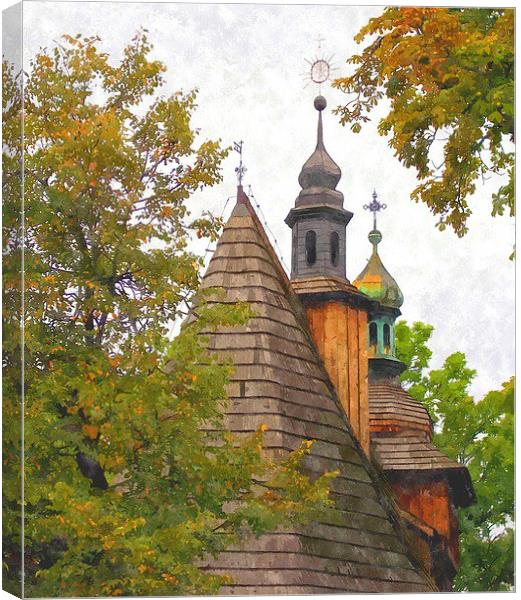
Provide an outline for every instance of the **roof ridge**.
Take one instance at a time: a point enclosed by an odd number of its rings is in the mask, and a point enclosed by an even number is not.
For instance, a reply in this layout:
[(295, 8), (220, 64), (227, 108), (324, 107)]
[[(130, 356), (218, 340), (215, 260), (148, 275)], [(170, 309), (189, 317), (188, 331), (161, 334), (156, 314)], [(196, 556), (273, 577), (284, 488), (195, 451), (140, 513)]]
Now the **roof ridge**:
[[(255, 239), (263, 247), (270, 259), (272, 273), (264, 273), (264, 261), (261, 267), (255, 256), (248, 253), (248, 247), (242, 247), (241, 252), (245, 252), (243, 268), (230, 272), (227, 251), (218, 243), (202, 282), (202, 287), (223, 288), (227, 300), (251, 302), (247, 287), (256, 284), (259, 288), (255, 295), (256, 304), (263, 303), (264, 296), (270, 301), (274, 289), (281, 302), (280, 307), (288, 316), (285, 323), (254, 314), (246, 325), (222, 330), (218, 335), (219, 347), (215, 348), (209, 343), (211, 351), (243, 364), (235, 372), (230, 385), (239, 390), (234, 395), (234, 411), (227, 415), (229, 429), (238, 433), (255, 430), (262, 421), (273, 425), (266, 434), (265, 445), (268, 450), (282, 446), (297, 447), (299, 439), (318, 439), (304, 463), (304, 468), (314, 469), (324, 461), (323, 470), (334, 470), (331, 466), (337, 458), (352, 463), (353, 467), (342, 466), (337, 488), (350, 497), (374, 498), (374, 511), (392, 526), (395, 543), (382, 541), (382, 548), (394, 555), (393, 559), (421, 577), (423, 582), (417, 586), (425, 591), (431, 588), (431, 580), (415, 562), (410, 552), (398, 515), (382, 485), (382, 481), (358, 442), (312, 337), (304, 308), (287, 275), (247, 195), (240, 185), (237, 191), (237, 201), (221, 236), (229, 243)], [(341, 427), (333, 427), (329, 419), (295, 419), (283, 409), (279, 411), (276, 398), (266, 407), (261, 400), (254, 405), (246, 400), (252, 396), (264, 396), (264, 381), (263, 377), (275, 379), (282, 395), (305, 408), (313, 400), (328, 408)], [(301, 373), (291, 368), (291, 361), (277, 352), (277, 369), (267, 361), (269, 369), (265, 370), (257, 361), (241, 360), (244, 344), (255, 344), (260, 353), (276, 351), (280, 334), (286, 331), (285, 325), (295, 329), (295, 336), (282, 336), (286, 341), (285, 350), (297, 358), (302, 352), (306, 357), (306, 371)], [(362, 540), (369, 558), (374, 559), (370, 540)], [(397, 591), (391, 579), (381, 590)], [(343, 579), (342, 585), (348, 587), (357, 577)], [(342, 542), (348, 546), (353, 544), (348, 535)], [(352, 510), (359, 513), (359, 506), (352, 504)], [(324, 564), (323, 571), (326, 580), (329, 575)], [(299, 537), (304, 553), (306, 543)], [(219, 559), (212, 563), (219, 569)], [(243, 338), (245, 332), (252, 335)], [(330, 554), (325, 546), (324, 553)]]
[(232, 212), (232, 216), (239, 205), (245, 206), (248, 212), (252, 218), (265, 244), (265, 248), (268, 252), (270, 256), (274, 261), (277, 271), (279, 271), (286, 286), (290, 291), (291, 287), (289, 278), (278, 256), (274, 250), (264, 227), (250, 201), (249, 197), (244, 191), (243, 187), (240, 184), (237, 189), (237, 202)]

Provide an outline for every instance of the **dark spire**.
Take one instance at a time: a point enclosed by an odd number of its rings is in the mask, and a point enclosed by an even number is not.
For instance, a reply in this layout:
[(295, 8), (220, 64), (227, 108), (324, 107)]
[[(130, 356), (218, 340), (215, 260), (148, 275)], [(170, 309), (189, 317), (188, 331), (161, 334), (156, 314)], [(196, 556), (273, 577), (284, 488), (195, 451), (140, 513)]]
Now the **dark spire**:
[(317, 143), (316, 150), (320, 149), (326, 151), (323, 142), (323, 133), (322, 112), (327, 105), (327, 102), (323, 96), (317, 96), (314, 101), (314, 105), (317, 111), (319, 111), (318, 127), (317, 132)]
[(318, 112), (317, 142), (315, 150), (304, 165), (298, 179), (302, 189), (296, 201), (296, 206), (314, 204), (312, 205), (322, 204), (341, 207), (343, 203), (343, 194), (335, 189), (341, 177), (341, 171), (326, 150), (324, 144), (322, 112), (327, 106), (326, 99), (322, 96), (317, 96), (314, 101), (315, 108)]
[(295, 202), (295, 207), (291, 209), (284, 222), (293, 230), (292, 245), (292, 266), (291, 273), (292, 279), (315, 277), (339, 277), (345, 280), (346, 272), (346, 226), (353, 215), (343, 208), (343, 194), (335, 189), (341, 177), (341, 170), (325, 149), (322, 113), (327, 105), (325, 98), (319, 94), (314, 101), (314, 107), (318, 112), (317, 139), (315, 149), (302, 168), (298, 180), (302, 189)]

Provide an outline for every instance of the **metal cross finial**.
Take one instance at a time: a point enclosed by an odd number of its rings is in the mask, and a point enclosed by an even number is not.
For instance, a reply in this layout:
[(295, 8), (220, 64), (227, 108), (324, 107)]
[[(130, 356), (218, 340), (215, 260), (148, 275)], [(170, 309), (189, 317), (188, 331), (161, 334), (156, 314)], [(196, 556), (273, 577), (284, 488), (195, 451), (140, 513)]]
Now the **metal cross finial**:
[(243, 140), (233, 143), (233, 150), (239, 153), (240, 159), (239, 166), (235, 168), (235, 172), (237, 176), (239, 186), (242, 186), (243, 177), (247, 170), (247, 168), (243, 165), (242, 158)]
[(373, 230), (377, 230), (376, 213), (387, 208), (387, 205), (378, 201), (376, 192), (374, 189), (372, 196), (372, 202), (363, 206), (364, 209), (373, 212)]

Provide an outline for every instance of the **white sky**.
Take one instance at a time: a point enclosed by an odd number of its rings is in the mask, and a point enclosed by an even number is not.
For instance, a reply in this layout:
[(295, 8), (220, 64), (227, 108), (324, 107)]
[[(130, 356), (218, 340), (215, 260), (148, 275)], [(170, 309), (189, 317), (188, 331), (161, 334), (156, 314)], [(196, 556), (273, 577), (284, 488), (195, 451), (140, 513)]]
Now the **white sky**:
[[(334, 54), (335, 77), (346, 72), (345, 59), (357, 50), (353, 37), (366, 21), (382, 11), (377, 7), (310, 5), (220, 5), (75, 2), (25, 2), (24, 7), (25, 63), (41, 46), (50, 46), (63, 34), (100, 35), (103, 49), (116, 59), (139, 27), (147, 28), (154, 47), (153, 56), (167, 64), (165, 94), (198, 87), (200, 91), (194, 125), (201, 128), (203, 137), (222, 138), (224, 145), (244, 139), (244, 160), (248, 170), (245, 181), (253, 190), (280, 245), (286, 265), (290, 263), (290, 231), (283, 221), (300, 190), (297, 179), (302, 165), (314, 149), (317, 117), (311, 101), (317, 92), (310, 85), (304, 89), (305, 59), (316, 56), (316, 37), (322, 35), (324, 54)], [(478, 397), (490, 389), (496, 388), (514, 373), (514, 264), (508, 260), (514, 241), (514, 223), (510, 218), (490, 218), (490, 197), (496, 186), (492, 180), (480, 186), (471, 202), (475, 214), (469, 221), (470, 233), (461, 240), (449, 231), (441, 233), (434, 227), (435, 219), (424, 205), (414, 205), (408, 197), (415, 185), (415, 173), (401, 166), (383, 138), (376, 133), (376, 118), (356, 136), (338, 123), (338, 119), (327, 110), (324, 123), (326, 149), (344, 172), (338, 187), (345, 195), (345, 207), (355, 215), (347, 230), (347, 273), (352, 281), (363, 268), (372, 248), (367, 240), (372, 218), (361, 206), (369, 202), (373, 187), (388, 207), (378, 219), (384, 237), (379, 249), (383, 262), (404, 291), (403, 317), (409, 321), (421, 320), (435, 325), (433, 366), (439, 366), (448, 353), (463, 351), (479, 374), (472, 390)], [(195, 214), (205, 207), (220, 215), (227, 198), (235, 192), (237, 155), (233, 153), (224, 164), (224, 183), (193, 197), (191, 208)], [(323, 88), (330, 109), (346, 99), (336, 90)], [(233, 201), (229, 201), (225, 215), (231, 211)]]

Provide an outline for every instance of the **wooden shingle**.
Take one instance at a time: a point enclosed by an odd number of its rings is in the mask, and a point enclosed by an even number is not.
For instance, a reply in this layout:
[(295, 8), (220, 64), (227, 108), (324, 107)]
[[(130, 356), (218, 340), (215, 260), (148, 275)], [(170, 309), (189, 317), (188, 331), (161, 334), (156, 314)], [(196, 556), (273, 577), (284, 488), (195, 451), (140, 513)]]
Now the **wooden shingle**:
[(314, 522), (302, 528), (273, 532), (254, 539), (245, 540), (241, 546), (231, 548), (205, 566), (213, 572), (230, 574), (234, 583), (220, 590), (222, 594), (287, 594), (361, 592), (427, 592), (436, 589), (431, 580), (412, 562), (391, 510), (376, 476), (353, 435), (307, 329), (304, 312), (247, 198), (242, 193), (225, 228), (202, 283), (202, 288), (219, 287), (224, 289), (226, 302), (241, 300), (250, 303), (255, 314), (244, 327), (227, 328), (208, 334), (210, 349), (225, 358), (231, 357), (236, 367), (228, 391), (227, 424), (231, 431), (243, 435), (254, 430), (262, 423), (269, 427), (264, 439), (267, 450), (277, 456), (296, 449), (305, 438), (317, 440), (302, 465), (306, 472), (316, 474), (338, 469), (339, 477), (333, 482), (331, 496), (336, 503), (335, 522)]
[(372, 383), (369, 387), (369, 399), (371, 434), (371, 447), (373, 456), (379, 467), (388, 476), (414, 479), (419, 476), (434, 478), (446, 476), (450, 484), (453, 500), (457, 506), (467, 506), (475, 502), (475, 495), (467, 468), (443, 454), (432, 442), (433, 427), (431, 418), (426, 409), (397, 384), (391, 383)]

